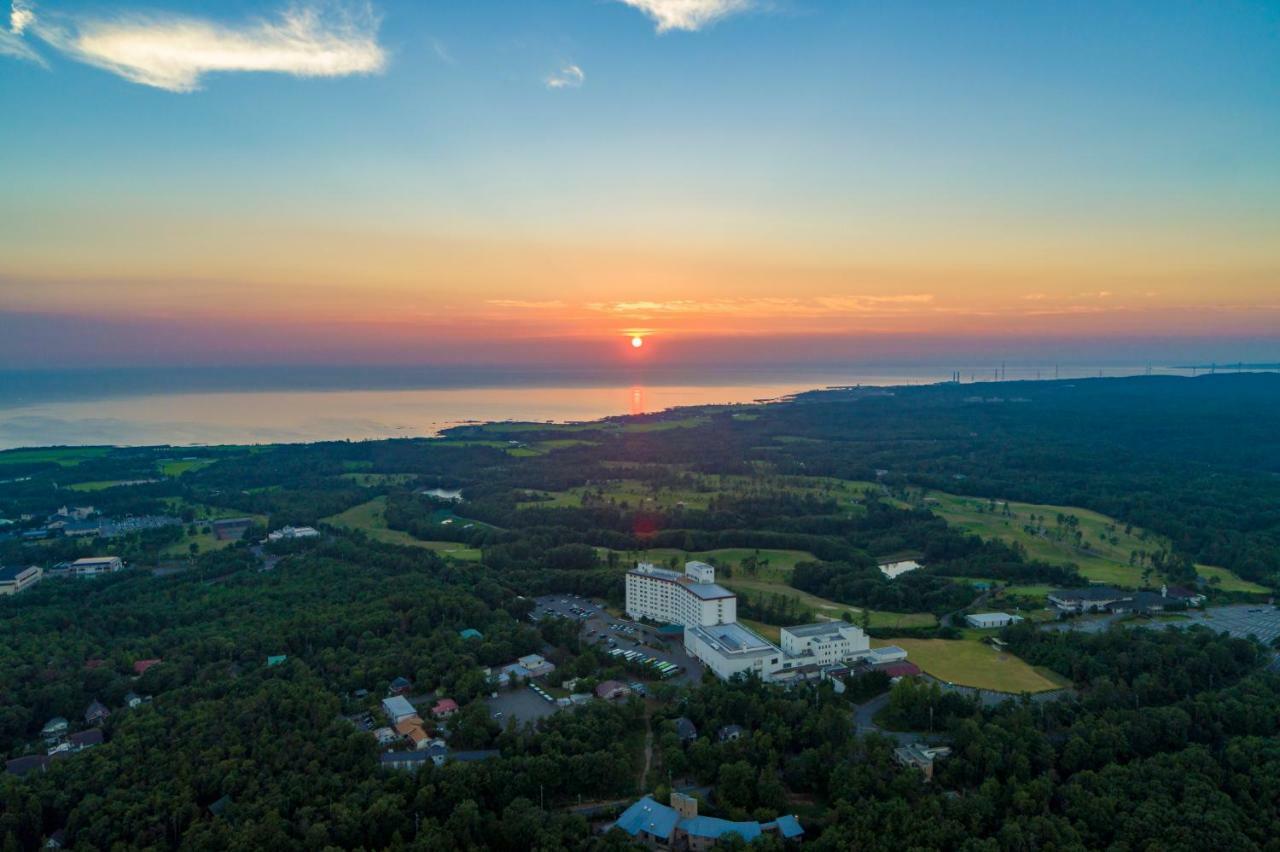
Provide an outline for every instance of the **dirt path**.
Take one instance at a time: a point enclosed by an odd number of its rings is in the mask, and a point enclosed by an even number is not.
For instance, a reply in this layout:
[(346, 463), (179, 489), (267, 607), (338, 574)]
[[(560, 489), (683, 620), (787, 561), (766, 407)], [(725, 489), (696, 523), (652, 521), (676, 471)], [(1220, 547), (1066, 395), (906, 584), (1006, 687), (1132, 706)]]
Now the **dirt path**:
[(643, 789), (652, 763), (654, 737), (650, 718), (646, 713), (646, 723), (647, 727), (645, 745), (645, 758), (643, 768), (639, 780), (638, 787)]

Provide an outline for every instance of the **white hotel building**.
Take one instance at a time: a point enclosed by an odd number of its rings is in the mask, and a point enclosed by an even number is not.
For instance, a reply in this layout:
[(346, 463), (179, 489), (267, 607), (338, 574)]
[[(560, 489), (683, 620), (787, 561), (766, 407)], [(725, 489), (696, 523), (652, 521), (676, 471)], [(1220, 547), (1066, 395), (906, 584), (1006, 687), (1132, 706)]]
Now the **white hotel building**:
[(861, 629), (842, 621), (837, 621), (782, 628), (778, 647), (737, 622), (736, 594), (715, 583), (715, 567), (701, 562), (688, 562), (683, 574), (643, 562), (626, 574), (626, 611), (629, 616), (684, 626), (684, 650), (725, 680), (737, 674), (753, 674), (764, 680), (775, 681), (816, 676), (824, 668), (864, 659), (873, 664), (903, 660), (907, 654), (897, 647), (871, 649), (869, 639)]
[(646, 618), (660, 622), (685, 626), (706, 626), (736, 622), (736, 594), (715, 583), (715, 570), (713, 566), (700, 562), (687, 562), (684, 574), (660, 568), (649, 563), (642, 563), (626, 574), (626, 613), (633, 618)]

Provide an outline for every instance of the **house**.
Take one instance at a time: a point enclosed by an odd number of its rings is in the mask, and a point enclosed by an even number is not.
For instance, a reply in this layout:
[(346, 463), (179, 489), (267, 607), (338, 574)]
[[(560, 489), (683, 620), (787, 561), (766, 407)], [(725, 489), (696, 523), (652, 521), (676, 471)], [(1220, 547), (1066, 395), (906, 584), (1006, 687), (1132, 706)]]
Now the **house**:
[(972, 628), (982, 629), (1000, 628), (1023, 621), (1022, 617), (1002, 612), (991, 612), (987, 613), (973, 613), (965, 616), (966, 623)]
[(595, 692), (597, 697), (606, 700), (613, 700), (627, 697), (631, 694), (631, 690), (627, 685), (615, 680), (609, 680), (599, 684), (596, 688)]
[(517, 663), (522, 667), (528, 670), (531, 677), (539, 677), (547, 675), (555, 670), (556, 666), (537, 653), (518, 658)]
[(241, 517), (216, 520), (211, 523), (211, 530), (216, 540), (223, 541), (232, 541), (241, 539), (253, 523), (253, 518)]
[(431, 708), (431, 713), (434, 717), (439, 719), (451, 717), (459, 710), (458, 704), (451, 698), (442, 698)]
[(131, 691), (124, 698), (126, 706), (131, 709), (135, 709), (143, 703), (143, 699), (135, 693)]
[(735, 724), (729, 724), (721, 727), (717, 732), (717, 740), (722, 743), (740, 740), (745, 731), (742, 726)]
[(146, 673), (149, 669), (163, 662), (159, 658), (136, 661), (132, 666), (136, 676), (141, 676)]
[(105, 706), (95, 699), (91, 703), (85, 711), (84, 716), (85, 722), (90, 725), (98, 725), (105, 721), (110, 715), (110, 711)]
[(403, 695), (410, 691), (412, 687), (412, 682), (404, 677), (400, 676), (392, 680), (389, 686), (388, 695)]
[(0, 567), (0, 596), (7, 595), (13, 595), (23, 591), (41, 580), (43, 576), (43, 568), (32, 566), (18, 566)]
[(1168, 599), (1180, 602), (1188, 606), (1197, 606), (1201, 604), (1206, 600), (1206, 596), (1180, 586), (1162, 586), (1161, 592), (1162, 596)]
[(949, 755), (951, 751), (949, 747), (930, 747), (920, 743), (914, 743), (894, 749), (895, 760), (904, 767), (914, 767), (920, 770), (924, 776), (926, 782), (932, 780), (935, 760)]
[(13, 759), (6, 762), (6, 772), (13, 775), (20, 777), (32, 772), (45, 772), (51, 760), (47, 755), (29, 755)]
[(49, 836), (44, 845), (44, 849), (61, 849), (65, 847), (67, 841), (65, 829), (57, 829)]
[(233, 799), (229, 794), (225, 794), (210, 805), (208, 809), (212, 816), (217, 817), (222, 817), (228, 809), (233, 803)]
[(473, 628), (466, 628), (459, 632), (460, 637), (464, 639), (483, 639), (483, 634), (479, 631)]
[(93, 577), (102, 574), (119, 572), (123, 567), (123, 560), (118, 557), (88, 557), (75, 560), (69, 565), (69, 571), (72, 576), (79, 577)]
[(266, 667), (272, 667), (280, 665), (287, 661), (288, 655), (280, 654), (278, 655), (271, 655), (266, 658)]
[(693, 722), (685, 717), (679, 717), (674, 721), (675, 731), (682, 743), (687, 743), (697, 739), (698, 734), (697, 729)]
[(495, 680), (498, 686), (504, 688), (509, 686), (517, 680), (526, 680), (532, 677), (532, 672), (522, 666), (518, 663), (511, 663), (500, 668)]
[(99, 745), (104, 742), (104, 736), (100, 729), (96, 728), (71, 734), (67, 738), (67, 742), (72, 746), (72, 750), (79, 751)]
[(410, 702), (400, 694), (383, 699), (382, 703), (383, 711), (393, 724), (409, 717), (418, 715), (416, 710)]
[(46, 740), (56, 740), (62, 738), (67, 732), (69, 728), (69, 722), (63, 717), (53, 717), (45, 723), (41, 731), (41, 736)]
[(1132, 595), (1108, 586), (1099, 585), (1080, 588), (1054, 590), (1047, 595), (1048, 602), (1061, 611), (1082, 613), (1108, 610), (1115, 604), (1129, 599)]
[(394, 729), (395, 733), (410, 743), (415, 750), (425, 749), (431, 741), (431, 737), (424, 728), (422, 719), (415, 715), (401, 720), (395, 724)]
[(375, 738), (380, 747), (385, 747), (394, 744), (400, 738), (392, 727), (381, 727), (374, 731)]

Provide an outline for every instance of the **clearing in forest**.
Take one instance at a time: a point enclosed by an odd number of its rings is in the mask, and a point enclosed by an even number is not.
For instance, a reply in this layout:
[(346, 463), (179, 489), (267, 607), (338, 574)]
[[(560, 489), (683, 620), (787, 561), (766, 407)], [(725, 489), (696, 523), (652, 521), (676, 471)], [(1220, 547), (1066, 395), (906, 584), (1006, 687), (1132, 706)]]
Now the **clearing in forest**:
[(1035, 693), (1061, 688), (1070, 684), (1064, 678), (1043, 667), (1034, 667), (1007, 651), (1000, 651), (990, 645), (974, 639), (959, 640), (892, 638), (882, 641), (873, 641), (874, 646), (897, 645), (907, 651), (909, 660), (934, 677), (954, 684), (1017, 694), (1022, 692)]

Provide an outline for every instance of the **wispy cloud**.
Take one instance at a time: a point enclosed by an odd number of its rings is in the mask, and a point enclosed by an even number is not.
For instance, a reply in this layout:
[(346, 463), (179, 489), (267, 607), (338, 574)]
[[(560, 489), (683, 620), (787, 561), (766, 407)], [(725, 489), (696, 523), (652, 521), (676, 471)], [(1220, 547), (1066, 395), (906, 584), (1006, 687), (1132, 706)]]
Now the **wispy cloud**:
[(695, 31), (710, 23), (729, 15), (747, 10), (753, 5), (753, 0), (618, 0), (627, 5), (642, 11), (656, 22), (658, 32), (673, 30)]
[(567, 64), (546, 77), (544, 82), (549, 89), (579, 88), (585, 83), (585, 74), (577, 64)]
[(384, 68), (387, 56), (377, 41), (378, 20), (367, 3), (352, 7), (296, 5), (289, 8), (273, 20), (259, 20), (236, 26), (201, 18), (176, 15), (124, 14), (103, 18), (36, 12), (22, 0), (12, 5), (10, 30), (18, 35), (30, 34), (72, 59), (115, 73), (131, 81), (175, 92), (198, 90), (204, 74), (219, 72), (272, 72), (304, 77), (332, 77), (378, 72)]
[(508, 299), (486, 299), (486, 304), (501, 308), (537, 310), (552, 309), (564, 307), (565, 303), (559, 300), (536, 301)]
[(919, 310), (933, 301), (933, 294), (904, 294), (884, 296), (835, 295), (806, 299), (783, 297), (770, 297), (739, 299), (646, 301), (594, 302), (584, 306), (591, 311), (633, 316), (715, 315), (743, 317), (768, 317), (772, 316), (813, 317), (852, 315), (886, 315)]
[(14, 0), (11, 6), (9, 26), (7, 30), (0, 30), (0, 55), (30, 61), (44, 65), (44, 60), (23, 38), (23, 33), (35, 18), (28, 4), (20, 0)]

